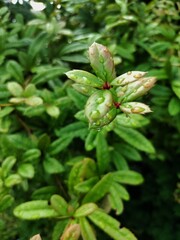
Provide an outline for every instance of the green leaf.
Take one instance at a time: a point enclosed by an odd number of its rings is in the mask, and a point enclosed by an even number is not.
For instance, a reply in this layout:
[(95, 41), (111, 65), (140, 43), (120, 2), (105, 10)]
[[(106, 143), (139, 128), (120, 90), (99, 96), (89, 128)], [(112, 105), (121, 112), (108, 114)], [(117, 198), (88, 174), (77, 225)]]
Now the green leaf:
[(84, 94), (85, 96), (89, 96), (93, 94), (96, 90), (95, 88), (87, 85), (76, 83), (71, 85), (73, 86), (72, 87), (80, 93)]
[(88, 130), (88, 128), (87, 124), (86, 124), (82, 122), (76, 122), (69, 124), (62, 128), (58, 131), (58, 129), (56, 132), (57, 136), (65, 136), (70, 138), (81, 137), (83, 140), (87, 134)]
[(96, 140), (96, 152), (97, 162), (99, 170), (99, 171), (101, 174), (106, 171), (109, 166), (110, 158), (109, 150), (108, 148), (108, 144), (105, 136), (102, 132), (98, 132)]
[(63, 56), (60, 58), (64, 61), (78, 63), (82, 64), (83, 63), (89, 63), (89, 61), (87, 57), (81, 54), (72, 54), (67, 56)]
[(36, 96), (32, 96), (32, 97), (27, 98), (26, 97), (24, 101), (27, 105), (35, 107), (36, 106), (42, 105), (43, 103), (43, 102), (42, 98)]
[(51, 80), (55, 80), (58, 77), (62, 75), (66, 72), (67, 72), (68, 69), (64, 67), (60, 66), (56, 66), (58, 67), (52, 67), (49, 69), (44, 69), (44, 70), (33, 77), (31, 82), (34, 84), (38, 85), (39, 84), (45, 83)]
[(83, 239), (84, 240), (96, 240), (96, 237), (94, 232), (91, 226), (88, 221), (85, 217), (81, 217), (79, 221), (80, 222), (81, 232)]
[(123, 235), (123, 239), (128, 240), (137, 240), (137, 239), (132, 232), (128, 229), (124, 227), (120, 229), (121, 235)]
[(83, 203), (92, 202), (96, 202), (102, 198), (106, 195), (110, 188), (113, 183), (112, 182), (112, 178), (113, 180), (111, 173), (107, 173), (109, 174), (104, 175), (92, 188), (85, 196), (82, 202)]
[(61, 47), (60, 54), (63, 55), (71, 53), (76, 52), (83, 50), (86, 50), (88, 47), (88, 45), (84, 43), (78, 42), (72, 42), (74, 43), (66, 44), (62, 49)]
[(174, 97), (172, 98), (171, 99), (168, 105), (168, 110), (170, 115), (173, 116), (177, 115), (180, 111), (180, 99)]
[(59, 240), (61, 236), (62, 235), (65, 228), (68, 224), (69, 220), (70, 219), (63, 219), (65, 220), (58, 221), (55, 226), (53, 230), (52, 236), (52, 240)]
[(68, 180), (68, 187), (70, 192), (72, 193), (76, 192), (75, 190), (75, 186), (77, 186), (77, 184), (82, 183), (84, 179), (87, 179), (93, 177), (96, 173), (96, 166), (95, 161), (89, 158), (82, 158), (84, 159), (80, 159), (80, 161), (76, 162), (73, 166), (70, 172)]
[(0, 212), (2, 212), (6, 209), (12, 206), (13, 202), (14, 202), (14, 198), (10, 195), (8, 195), (10, 194), (6, 195), (0, 198)]
[(172, 81), (172, 89), (179, 99), (180, 99), (180, 81), (178, 80), (174, 80), (176, 81)]
[(49, 157), (46, 157), (44, 161), (43, 162), (43, 166), (46, 172), (50, 174), (60, 173), (64, 171), (64, 167), (63, 166), (57, 159)]
[(37, 200), (45, 199), (43, 200), (49, 200), (51, 196), (57, 192), (58, 192), (58, 189), (54, 186), (45, 186), (47, 187), (42, 187), (34, 191), (32, 195), (32, 199)]
[(20, 183), (21, 183), (22, 179), (20, 176), (21, 175), (16, 174), (12, 174), (10, 175), (5, 179), (4, 183), (6, 187), (11, 187)]
[(96, 88), (101, 88), (103, 85), (103, 81), (95, 76), (95, 75), (92, 74), (83, 70), (73, 70), (71, 71), (70, 71), (66, 73), (67, 77), (76, 82), (77, 83), (86, 85)]
[(2, 169), (3, 177), (6, 177), (16, 162), (16, 158), (14, 156), (10, 156), (8, 157), (3, 161), (2, 165)]
[(30, 55), (30, 57), (32, 61), (43, 48), (44, 50), (45, 45), (47, 41), (47, 34), (43, 32), (41, 32), (32, 42), (29, 47), (28, 52), (29, 57)]
[(115, 149), (126, 158), (130, 160), (137, 161), (141, 161), (142, 159), (142, 158), (139, 152), (133, 147), (128, 144), (123, 143), (115, 145)]
[(46, 107), (46, 111), (48, 114), (49, 115), (54, 118), (58, 118), (60, 114), (60, 111), (58, 107), (53, 105), (49, 105), (47, 106)]
[(116, 119), (115, 120), (116, 124), (126, 127), (134, 128), (138, 128), (148, 125), (150, 123), (149, 119), (148, 119), (145, 117), (139, 114), (128, 114), (128, 115), (124, 113), (117, 115)]
[(113, 129), (116, 134), (126, 142), (130, 144), (132, 146), (139, 150), (149, 153), (155, 153), (155, 150), (153, 146), (149, 140), (139, 132), (137, 130), (128, 128), (121, 126), (117, 126), (117, 124), (116, 124), (114, 129)]
[(29, 179), (33, 178), (35, 173), (33, 165), (29, 163), (25, 163), (21, 164), (18, 168), (18, 174), (23, 177), (25, 178), (29, 178)]
[(81, 94), (74, 89), (72, 88), (68, 88), (67, 91), (69, 97), (74, 103), (77, 108), (81, 110), (83, 109), (86, 103), (87, 99), (87, 97)]
[(64, 198), (61, 196), (56, 194), (52, 196), (50, 200), (50, 202), (52, 207), (60, 216), (64, 216), (65, 215), (66, 217), (68, 210), (68, 205)]
[(87, 118), (86, 118), (84, 110), (80, 110), (82, 111), (78, 111), (74, 116), (76, 119), (82, 121), (82, 122), (86, 122), (87, 124)]
[(3, 117), (8, 115), (15, 109), (12, 107), (5, 107), (4, 109), (0, 109), (0, 118), (4, 118)]
[(76, 218), (83, 217), (87, 216), (95, 211), (98, 207), (96, 204), (92, 203), (86, 203), (88, 204), (84, 204), (78, 208), (75, 212), (73, 216)]
[(86, 193), (98, 182), (99, 178), (97, 177), (93, 177), (89, 179), (79, 183), (78, 184), (74, 186), (74, 189), (78, 192), (82, 193)]
[(85, 140), (85, 150), (87, 151), (91, 151), (94, 147), (95, 149), (96, 144), (95, 142), (97, 134), (98, 134), (98, 131), (94, 129), (90, 129), (88, 134)]
[(126, 159), (124, 157), (119, 151), (113, 150), (111, 154), (111, 157), (113, 162), (117, 169), (118, 170), (127, 170), (129, 169)]
[(25, 89), (23, 93), (23, 96), (27, 98), (32, 96), (35, 95), (37, 90), (34, 84), (28, 84)]
[(143, 183), (143, 178), (141, 174), (134, 171), (128, 170), (120, 170), (122, 171), (118, 171), (113, 173), (114, 181), (121, 183), (133, 185), (137, 185)]
[(125, 187), (120, 184), (116, 182), (114, 182), (111, 188), (113, 188), (116, 192), (119, 198), (123, 198), (121, 199), (128, 201), (130, 198), (130, 196), (128, 192)]
[(123, 235), (121, 233), (119, 228), (120, 224), (119, 222), (112, 217), (107, 214), (104, 212), (100, 210), (96, 210), (90, 215), (88, 217), (91, 221), (103, 231), (113, 238), (113, 239), (118, 240), (123, 240), (125, 239)]
[(49, 152), (51, 155), (55, 155), (61, 152), (62, 151), (72, 142), (73, 138), (69, 136), (65, 136), (67, 135), (63, 136), (59, 138), (50, 144), (49, 148)]
[(8, 82), (7, 85), (7, 87), (11, 94), (16, 97), (21, 97), (23, 92), (23, 88), (22, 87), (19, 83), (15, 82)]
[(124, 208), (123, 203), (121, 199), (117, 194), (116, 190), (113, 188), (110, 189), (110, 194), (108, 195), (108, 199), (110, 203), (112, 209), (116, 210), (116, 215), (119, 215), (123, 212)]
[(37, 159), (41, 156), (41, 153), (39, 149), (30, 149), (26, 151), (25, 151), (22, 157), (23, 161), (26, 162), (32, 162)]
[(14, 215), (19, 218), (29, 220), (36, 220), (42, 218), (50, 218), (57, 217), (59, 214), (53, 209), (48, 205), (48, 201), (42, 200), (35, 200), (33, 201), (32, 201), (24, 203), (21, 204), (14, 209)]
[(19, 65), (16, 61), (12, 60), (9, 60), (6, 66), (6, 68), (7, 72), (11, 74), (12, 77), (16, 79), (18, 83), (23, 83), (24, 78), (23, 75), (23, 70), (21, 66), (22, 65)]

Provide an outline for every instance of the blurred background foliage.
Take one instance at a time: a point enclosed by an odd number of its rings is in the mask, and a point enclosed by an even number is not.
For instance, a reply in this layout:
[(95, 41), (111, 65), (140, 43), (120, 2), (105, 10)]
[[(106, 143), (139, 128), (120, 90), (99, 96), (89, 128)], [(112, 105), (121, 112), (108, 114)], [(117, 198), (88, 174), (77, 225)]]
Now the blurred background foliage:
[[(177, 0), (148, 0), (144, 1), (132, 0), (73, 0), (60, 0), (50, 1), (46, 0), (42, 11), (34, 11), (29, 1), (20, 1), (14, 4), (9, 1), (0, 1), (0, 20), (0, 103), (2, 107), (0, 114), (0, 161), (11, 155), (14, 155), (14, 163), (18, 158), (18, 164), (14, 167), (13, 171), (18, 173), (7, 175), (5, 192), (7, 197), (7, 210), (1, 209), (0, 230), (2, 240), (13, 239), (25, 240), (37, 232), (41, 232), (43, 236), (49, 236), (49, 231), (55, 223), (45, 220), (41, 220), (35, 223), (17, 220), (12, 214), (11, 207), (28, 200), (33, 191), (40, 187), (47, 185), (58, 186), (59, 181), (56, 175), (64, 171), (64, 166), (57, 161), (57, 154), (61, 153), (61, 159), (68, 159), (78, 155), (85, 155), (89, 148), (84, 149), (84, 143), (87, 136), (87, 130), (82, 123), (76, 126), (76, 130), (69, 141), (65, 134), (70, 130), (64, 127), (76, 121), (74, 114), (84, 106), (86, 98), (81, 97), (68, 87), (71, 83), (66, 78), (64, 73), (70, 69), (79, 69), (90, 70), (87, 54), (88, 47), (95, 41), (107, 46), (113, 54), (116, 65), (117, 75), (132, 70), (148, 71), (148, 75), (157, 76), (157, 84), (148, 95), (144, 97), (146, 103), (150, 105), (153, 111), (148, 117), (150, 121), (139, 129), (151, 142), (156, 149), (156, 153), (149, 154), (141, 153), (141, 157), (128, 156), (127, 151), (124, 155), (132, 169), (140, 171), (143, 175), (145, 180), (141, 186), (134, 188), (128, 187), (131, 197), (130, 201), (124, 203), (124, 213), (116, 218), (135, 233), (139, 239), (174, 240), (180, 239), (179, 225), (177, 220), (180, 215), (179, 199), (180, 189), (179, 183), (180, 129), (180, 33), (179, 20), (180, 4)], [(6, 106), (7, 100), (14, 104), (25, 102), (25, 105), (15, 107)], [(114, 146), (118, 140), (114, 137), (107, 140), (110, 146)], [(40, 157), (46, 158), (43, 164), (44, 171), (41, 167)], [(63, 136), (63, 141), (56, 142), (59, 136)], [(106, 239), (104, 235), (99, 235), (99, 239)], [(94, 149), (89, 155), (95, 156)], [(52, 189), (52, 193), (56, 193), (57, 189)], [(33, 173), (37, 167), (38, 174)], [(64, 150), (68, 145), (70, 150)], [(46, 103), (42, 107), (41, 101)], [(15, 186), (15, 191), (10, 188)], [(13, 85), (15, 79), (17, 84)], [(78, 127), (82, 130), (78, 132)], [(65, 168), (69, 168), (68, 164)]]

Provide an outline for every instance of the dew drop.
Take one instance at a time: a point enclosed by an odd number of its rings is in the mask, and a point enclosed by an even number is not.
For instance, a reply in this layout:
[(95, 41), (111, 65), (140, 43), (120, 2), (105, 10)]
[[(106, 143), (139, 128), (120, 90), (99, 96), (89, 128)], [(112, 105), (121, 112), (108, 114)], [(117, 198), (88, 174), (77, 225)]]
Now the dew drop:
[(100, 97), (96, 100), (97, 101), (95, 102), (99, 104), (104, 102), (104, 97)]
[(100, 116), (100, 112), (98, 110), (94, 110), (93, 112), (92, 110), (91, 117), (93, 120), (94, 120), (99, 118)]

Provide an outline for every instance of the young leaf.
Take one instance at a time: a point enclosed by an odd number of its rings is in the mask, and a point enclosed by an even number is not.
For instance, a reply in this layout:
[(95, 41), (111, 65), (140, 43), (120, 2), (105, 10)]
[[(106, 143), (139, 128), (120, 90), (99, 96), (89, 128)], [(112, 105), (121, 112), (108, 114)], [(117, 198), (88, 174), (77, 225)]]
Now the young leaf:
[(48, 205), (48, 201), (42, 200), (34, 200), (36, 201), (32, 201), (24, 203), (21, 204), (14, 209), (14, 215), (19, 218), (29, 220), (36, 220), (42, 218), (50, 218), (57, 217), (59, 214), (52, 208)]
[(61, 240), (78, 240), (80, 236), (80, 225), (76, 223), (72, 223), (68, 225), (64, 231), (62, 237), (61, 235)]
[(116, 124), (114, 129), (113, 129), (116, 134), (123, 139), (123, 140), (139, 150), (149, 153), (155, 153), (155, 150), (153, 146), (150, 141), (139, 132), (137, 130), (128, 128), (121, 126), (120, 126)]
[(34, 236), (29, 239), (31, 240), (42, 240), (41, 236), (39, 235), (41, 234), (38, 234), (34, 235)]
[(88, 221), (85, 217), (81, 217), (79, 221), (80, 222), (81, 232), (83, 239), (84, 240), (96, 240), (96, 237), (94, 232), (91, 226)]

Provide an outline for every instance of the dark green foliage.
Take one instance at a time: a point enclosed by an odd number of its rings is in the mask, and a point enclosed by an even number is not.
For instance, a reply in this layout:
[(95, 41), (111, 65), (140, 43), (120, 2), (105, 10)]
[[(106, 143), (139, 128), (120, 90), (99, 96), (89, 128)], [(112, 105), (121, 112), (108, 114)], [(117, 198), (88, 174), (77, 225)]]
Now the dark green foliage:
[[(62, 235), (64, 239), (78, 239), (81, 227), (82, 240), (121, 239), (125, 240), (142, 239), (176, 240), (180, 238), (178, 221), (179, 213), (179, 198), (180, 112), (179, 17), (180, 4), (175, 0), (145, 1), (76, 0), (72, 1), (44, 1), (46, 8), (41, 12), (31, 13), (29, 3), (12, 5), (3, 0), (0, 4), (0, 198), (0, 236), (1, 240), (18, 239), (25, 240), (40, 232), (42, 239), (58, 240)], [(87, 114), (84, 110), (88, 98), (94, 94), (106, 80), (111, 83), (115, 92), (111, 91), (112, 99), (123, 90), (128, 94), (120, 110), (129, 108), (126, 104), (129, 94), (123, 85), (117, 88), (118, 77), (129, 71), (140, 71), (147, 72), (147, 77), (155, 76), (157, 80), (155, 87), (143, 98), (140, 94), (138, 101), (150, 105), (153, 112), (145, 116), (134, 114), (115, 112), (111, 121), (102, 122), (104, 127), (99, 131), (89, 128)], [(94, 42), (107, 47), (112, 54), (104, 55), (97, 50), (95, 62), (88, 54), (88, 49)], [(75, 83), (67, 78), (68, 72), (79, 74), (79, 82)], [(82, 84), (85, 73), (91, 80), (90, 86)], [(128, 186), (141, 184), (141, 186)], [(129, 84), (134, 85), (134, 80)]]

